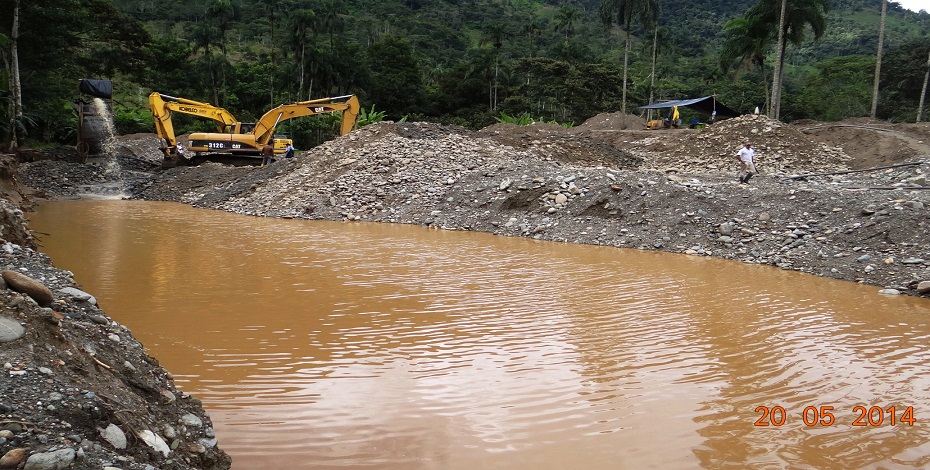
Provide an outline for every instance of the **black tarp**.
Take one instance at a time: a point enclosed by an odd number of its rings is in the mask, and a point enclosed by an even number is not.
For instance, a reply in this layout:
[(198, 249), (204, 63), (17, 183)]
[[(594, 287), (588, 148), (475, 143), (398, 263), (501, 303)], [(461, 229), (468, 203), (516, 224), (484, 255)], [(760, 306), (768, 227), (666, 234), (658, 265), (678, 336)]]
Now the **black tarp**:
[(712, 115), (713, 111), (716, 111), (716, 119), (722, 119), (736, 117), (740, 115), (740, 113), (724, 105), (716, 100), (714, 96), (707, 96), (702, 98), (679, 100), (665, 101), (644, 106), (640, 106), (639, 109), (657, 109), (670, 108), (674, 106), (685, 107), (707, 115)]
[(112, 84), (110, 80), (86, 79), (81, 79), (79, 85), (79, 91), (91, 96), (104, 99), (112, 99)]

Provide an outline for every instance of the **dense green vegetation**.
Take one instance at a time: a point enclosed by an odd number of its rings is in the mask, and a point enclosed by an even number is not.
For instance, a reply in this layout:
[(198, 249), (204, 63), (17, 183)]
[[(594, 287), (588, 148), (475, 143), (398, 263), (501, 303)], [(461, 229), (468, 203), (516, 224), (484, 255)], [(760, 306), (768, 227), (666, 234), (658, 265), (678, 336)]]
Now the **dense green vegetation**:
[[(724, 104), (744, 112), (767, 107), (776, 55), (774, 27), (752, 47), (740, 43), (740, 20), (751, 21), (753, 13), (774, 0), (653, 0), (659, 8), (655, 24), (645, 15), (622, 16), (633, 0), (614, 0), (606, 22), (601, 0), (46, 0), (0, 0), (0, 47), (5, 64), (0, 79), (0, 142), (8, 142), (14, 129), (32, 145), (44, 142), (74, 143), (77, 121), (69, 102), (80, 97), (76, 85), (79, 78), (113, 79), (115, 120), (121, 133), (154, 131), (146, 99), (151, 90), (223, 106), (247, 122), (280, 103), (347, 94), (358, 94), (364, 107), (381, 112), (386, 119), (424, 120), (478, 127), (494, 123), (503, 116), (529, 116), (548, 121), (577, 124), (600, 112), (628, 111), (654, 100), (716, 95)], [(829, 0), (823, 33), (816, 41), (809, 22), (801, 26), (802, 41), (790, 39), (785, 50), (781, 118), (830, 120), (869, 115), (881, 0)], [(910, 12), (889, 4), (878, 118), (914, 122), (930, 49), (930, 14)], [(283, 131), (293, 136), (301, 149), (330, 137), (336, 121), (331, 116), (285, 121)], [(22, 84), (22, 115), (17, 117), (10, 85), (14, 8), (19, 3), (18, 61)], [(179, 132), (209, 129), (210, 123), (181, 119)], [(818, 0), (788, 0), (799, 8)], [(657, 47), (653, 78), (653, 44)]]

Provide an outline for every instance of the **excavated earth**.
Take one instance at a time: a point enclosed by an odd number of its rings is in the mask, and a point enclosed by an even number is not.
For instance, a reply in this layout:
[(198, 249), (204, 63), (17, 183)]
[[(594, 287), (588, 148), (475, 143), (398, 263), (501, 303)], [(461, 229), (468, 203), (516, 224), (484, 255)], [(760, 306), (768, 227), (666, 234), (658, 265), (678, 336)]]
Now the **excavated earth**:
[[(645, 130), (641, 118), (616, 113), (600, 115), (572, 129), (546, 123), (523, 126), (499, 124), (477, 131), (426, 123), (378, 123), (262, 168), (213, 163), (161, 171), (157, 139), (150, 134), (118, 137), (111, 157), (88, 163), (73, 163), (65, 159), (40, 159), (11, 168), (0, 255), (5, 268), (30, 276), (53, 291), (54, 301), (45, 307), (16, 290), (0, 291), (1, 317), (25, 327), (23, 337), (0, 345), (0, 358), (7, 369), (0, 384), (0, 454), (23, 448), (25, 456), (69, 451), (82, 468), (226, 468), (230, 459), (218, 449), (208, 419), (197, 400), (174, 388), (171, 378), (127, 331), (86, 300), (68, 272), (56, 270), (33, 245), (17, 207), (48, 199), (77, 198), (104, 192), (140, 199), (169, 201), (263, 217), (417, 224), (436, 229), (477, 231), (555, 241), (663, 251), (760, 264), (875, 286), (876, 294), (930, 296), (930, 125), (894, 124), (859, 119), (835, 123), (802, 122), (789, 125), (752, 115), (722, 121), (703, 129)], [(748, 185), (738, 184), (736, 152), (746, 140), (756, 147), (759, 172)], [(170, 446), (167, 457), (142, 437), (150, 434)], [(129, 442), (122, 448), (113, 444), (121, 432)]]

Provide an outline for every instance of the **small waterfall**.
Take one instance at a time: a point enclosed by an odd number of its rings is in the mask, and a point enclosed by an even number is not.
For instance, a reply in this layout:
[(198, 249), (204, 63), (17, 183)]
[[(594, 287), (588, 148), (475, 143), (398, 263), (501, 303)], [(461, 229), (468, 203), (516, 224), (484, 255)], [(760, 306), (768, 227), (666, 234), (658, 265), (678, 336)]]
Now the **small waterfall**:
[(101, 98), (95, 97), (92, 100), (92, 104), (97, 112), (97, 114), (102, 120), (104, 129), (108, 137), (107, 142), (113, 141), (115, 138), (115, 127), (113, 123), (112, 115), (106, 103)]
[(94, 97), (91, 102), (96, 114), (102, 135), (100, 144), (104, 159), (102, 163), (105, 174), (105, 183), (88, 187), (88, 196), (96, 196), (123, 198), (128, 194), (124, 179), (123, 171), (117, 159), (118, 147), (116, 132), (110, 108), (102, 98)]

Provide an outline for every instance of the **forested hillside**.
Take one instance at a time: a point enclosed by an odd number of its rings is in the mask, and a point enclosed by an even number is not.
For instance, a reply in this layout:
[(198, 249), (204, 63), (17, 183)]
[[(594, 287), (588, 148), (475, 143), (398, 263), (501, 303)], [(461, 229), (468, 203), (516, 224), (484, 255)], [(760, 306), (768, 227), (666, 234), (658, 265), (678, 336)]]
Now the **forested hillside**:
[[(13, 133), (32, 142), (74, 142), (76, 119), (69, 102), (79, 97), (76, 84), (81, 77), (113, 79), (116, 121), (120, 133), (153, 131), (146, 98), (153, 91), (204, 101), (229, 109), (242, 120), (250, 120), (281, 103), (346, 94), (358, 94), (368, 118), (426, 120), (481, 128), (506, 115), (572, 124), (602, 112), (633, 111), (646, 102), (715, 94), (724, 103), (743, 112), (767, 108), (776, 56), (775, 28), (761, 37), (745, 27), (753, 13), (776, 5), (776, 0), (603, 0), (254, 0), (52, 0), (43, 2), (0, 0), (0, 46), (3, 50), (4, 74), (0, 83), (0, 132), (7, 143)], [(786, 49), (780, 118), (787, 121), (804, 118), (830, 120), (869, 115), (882, 0), (787, 0), (799, 12)], [(930, 54), (930, 14), (909, 12), (891, 3), (887, 15), (878, 118), (915, 121)], [(284, 129), (304, 148), (332, 136), (333, 116), (287, 121)], [(22, 85), (22, 113), (17, 112), (12, 73), (17, 62)], [(208, 123), (180, 119), (181, 131), (200, 129)], [(658, 6), (658, 10), (626, 13), (627, 6)]]

